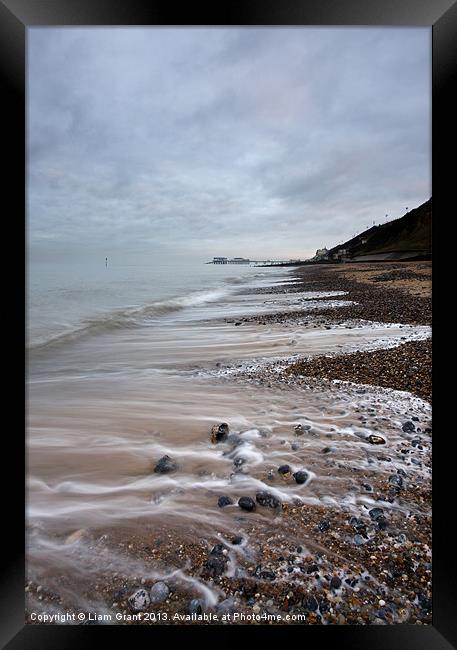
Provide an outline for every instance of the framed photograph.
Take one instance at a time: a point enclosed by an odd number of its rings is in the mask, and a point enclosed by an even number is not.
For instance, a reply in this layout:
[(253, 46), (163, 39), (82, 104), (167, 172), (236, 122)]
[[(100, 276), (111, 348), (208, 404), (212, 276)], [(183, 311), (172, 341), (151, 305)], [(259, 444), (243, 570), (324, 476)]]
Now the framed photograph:
[[(317, 2), (255, 3), (173, 13), (158, 4), (1, 0), (0, 11), (2, 82), (6, 120), (5, 223), (12, 223), (22, 275), (4, 284), (26, 326), (13, 334), (25, 357), (24, 422), (8, 431), (8, 458), (18, 463), (4, 501), (16, 496), (5, 526), (0, 630), (5, 649), (91, 647), (93, 635), (127, 629), (173, 642), (181, 634), (214, 634), (232, 644), (247, 630), (276, 637), (290, 631), (354, 648), (457, 648), (456, 583), (451, 506), (453, 461), (441, 384), (434, 394), (435, 437), (432, 445), (432, 256), (435, 288), (444, 285), (439, 242), (444, 226), (452, 165), (444, 162), (453, 145), (457, 9), (449, 0), (431, 3)], [(17, 395), (24, 382), (16, 352)], [(438, 326), (438, 348), (449, 338)]]

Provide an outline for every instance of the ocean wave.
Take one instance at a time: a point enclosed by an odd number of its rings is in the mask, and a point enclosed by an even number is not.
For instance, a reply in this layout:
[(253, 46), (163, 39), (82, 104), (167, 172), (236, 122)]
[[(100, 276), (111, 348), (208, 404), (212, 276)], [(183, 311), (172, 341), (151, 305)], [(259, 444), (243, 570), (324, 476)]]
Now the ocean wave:
[(148, 324), (163, 316), (189, 308), (196, 307), (219, 300), (230, 293), (230, 289), (226, 287), (207, 290), (198, 290), (183, 296), (178, 296), (137, 307), (132, 307), (122, 310), (117, 310), (93, 319), (87, 319), (76, 326), (62, 332), (52, 334), (41, 339), (30, 342), (28, 346), (28, 350), (36, 350), (50, 346), (66, 343), (87, 335), (119, 329), (137, 328)]

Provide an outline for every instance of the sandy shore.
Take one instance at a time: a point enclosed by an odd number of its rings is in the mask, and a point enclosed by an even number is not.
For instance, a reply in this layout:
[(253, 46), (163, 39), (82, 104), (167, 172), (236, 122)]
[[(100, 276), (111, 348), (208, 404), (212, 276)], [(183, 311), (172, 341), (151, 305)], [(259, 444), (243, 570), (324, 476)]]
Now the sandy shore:
[[(275, 391), (311, 390), (322, 385), (335, 396), (342, 391), (335, 379), (353, 383), (344, 386), (350, 403), (359, 403), (346, 430), (329, 426), (320, 448), (320, 473), (340, 481), (342, 499), (338, 507), (318, 502), (255, 504), (266, 516), (257, 518), (233, 504), (238, 533), (230, 535), (218, 522), (219, 507), (214, 503), (214, 529), (212, 535), (156, 523), (142, 527), (82, 530), (63, 540), (70, 554), (86, 554), (93, 576), (61, 575), (61, 589), (50, 589), (31, 580), (25, 585), (28, 597), (27, 622), (40, 623), (32, 617), (33, 610), (72, 612), (72, 606), (64, 594), (77, 584), (83, 599), (104, 603), (98, 610), (112, 619), (74, 621), (78, 624), (116, 623), (121, 624), (431, 624), (431, 428), (430, 341), (415, 341), (387, 350), (297, 360), (273, 378), (260, 369), (255, 380)], [(337, 310), (317, 309), (311, 314), (299, 311), (243, 318), (240, 322), (314, 322), (324, 326), (361, 320), (428, 325), (431, 317), (430, 263), (324, 266), (296, 269), (292, 284), (274, 289), (279, 292), (342, 290), (356, 303)], [(280, 443), (298, 454), (307, 468), (313, 430), (289, 428)], [(271, 471), (262, 479), (274, 488), (296, 480), (293, 476)], [(225, 454), (236, 448), (241, 432), (235, 431), (231, 442), (220, 444)], [(111, 557), (112, 570), (97, 570), (97, 558)], [(399, 398), (383, 389), (407, 391), (413, 395)], [(228, 391), (230, 381), (244, 382), (242, 374), (233, 379), (226, 378)]]

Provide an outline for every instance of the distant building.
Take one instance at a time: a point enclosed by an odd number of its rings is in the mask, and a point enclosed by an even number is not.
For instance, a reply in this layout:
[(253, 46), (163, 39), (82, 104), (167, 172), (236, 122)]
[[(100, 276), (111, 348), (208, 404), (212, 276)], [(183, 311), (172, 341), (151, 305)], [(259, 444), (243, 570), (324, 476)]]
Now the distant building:
[(328, 250), (325, 246), (324, 248), (315, 250), (317, 251), (313, 259), (317, 261), (319, 260), (323, 260), (328, 259)]
[(349, 254), (349, 250), (344, 248), (341, 248), (337, 250), (337, 252), (332, 255), (332, 259), (342, 261), (349, 259), (350, 255)]
[(213, 264), (227, 264), (228, 262), (228, 261), (227, 257), (213, 257)]
[(249, 264), (250, 262), (250, 260), (246, 258), (238, 257), (234, 257), (233, 259), (229, 260), (228, 259), (228, 263), (235, 264)]

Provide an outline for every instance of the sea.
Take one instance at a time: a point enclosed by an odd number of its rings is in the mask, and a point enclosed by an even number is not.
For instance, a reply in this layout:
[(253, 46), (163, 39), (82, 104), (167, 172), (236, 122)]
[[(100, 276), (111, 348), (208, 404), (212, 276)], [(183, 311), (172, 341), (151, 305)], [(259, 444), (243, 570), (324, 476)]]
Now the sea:
[[(365, 470), (368, 456), (353, 451), (350, 442), (377, 430), (359, 424), (358, 408), (372, 409), (391, 426), (391, 444), (396, 441), (406, 406), (428, 418), (426, 405), (406, 397), (361, 396), (342, 390), (274, 388), (251, 379), (258, 371), (274, 379), (281, 364), (302, 357), (394, 345), (430, 335), (426, 327), (365, 323), (327, 328), (312, 313), (319, 305), (339, 309), (351, 299), (341, 291), (282, 291), (295, 283), (294, 272), (287, 268), (204, 264), (205, 260), (184, 263), (178, 259), (162, 262), (120, 264), (103, 258), (95, 263), (37, 262), (28, 265), (27, 308), (27, 581), (35, 587), (27, 605), (30, 611), (49, 611), (49, 602), (38, 597), (37, 585), (50, 595), (56, 613), (83, 606), (102, 611), (109, 606), (92, 586), (122, 572), (127, 585), (153, 573), (126, 552), (128, 535), (153, 535), (158, 526), (213, 544), (220, 533), (237, 534), (243, 526), (233, 507), (217, 508), (218, 497), (227, 494), (234, 500), (267, 488), (285, 503), (298, 499), (306, 503), (342, 507), (357, 514), (362, 497), (369, 506), (370, 497), (353, 490), (351, 474), (345, 481), (327, 472), (321, 451), (323, 443), (341, 451), (349, 466)], [(232, 431), (245, 436), (237, 472), (234, 455), (208, 441), (212, 425), (226, 421)], [(306, 484), (273, 484), (267, 477), (283, 463), (309, 474)], [(284, 323), (245, 317), (299, 310), (304, 314), (301, 320)], [(306, 455), (291, 444), (298, 423), (314, 433), (306, 441)], [(158, 460), (167, 454), (178, 465), (178, 471), (168, 474), (153, 472)], [(210, 603), (218, 598), (211, 586), (198, 584)], [(265, 509), (252, 513), (252, 520), (273, 516)], [(189, 579), (180, 565), (182, 580)]]

